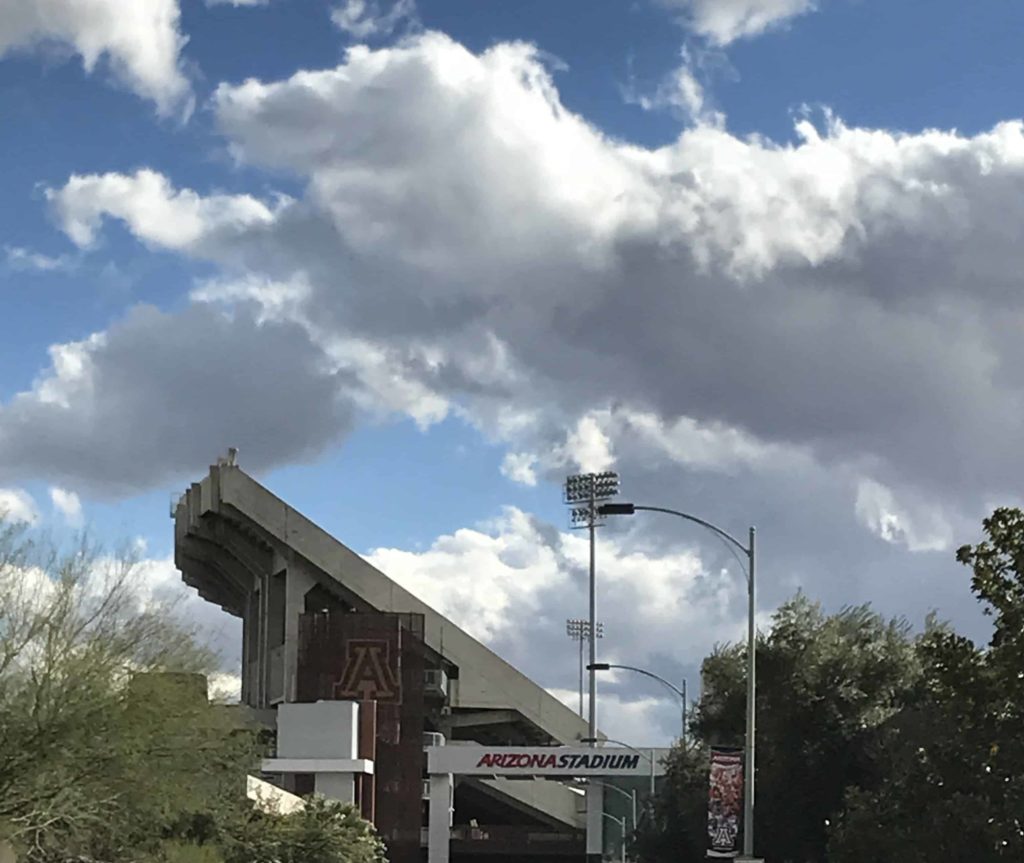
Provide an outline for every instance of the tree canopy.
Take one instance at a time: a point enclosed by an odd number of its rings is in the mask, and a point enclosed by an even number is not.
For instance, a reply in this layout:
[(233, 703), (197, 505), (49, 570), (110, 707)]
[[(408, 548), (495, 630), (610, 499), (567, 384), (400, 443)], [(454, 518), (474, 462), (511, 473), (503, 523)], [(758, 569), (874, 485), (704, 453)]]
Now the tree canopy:
[(218, 658), (205, 648), (201, 637), (173, 608), (153, 600), (140, 581), (143, 573), (130, 554), (107, 555), (85, 538), (63, 550), (0, 518), (0, 837), (10, 840), (27, 863), (162, 861), (169, 863), (299, 863), (376, 863), (383, 860), (382, 846), (370, 827), (351, 808), (312, 800), (303, 812), (287, 816), (255, 812), (245, 797), (245, 776), (259, 769), (260, 737), (242, 721), (236, 708), (209, 702), (205, 675), (218, 669)]
[[(758, 639), (758, 686), (756, 852), (772, 863), (924, 863), (928, 861), (1003, 861), (1024, 859), (1024, 621), (1024, 512), (1001, 508), (984, 522), (985, 540), (958, 550), (956, 558), (970, 569), (972, 590), (993, 622), (991, 641), (982, 647), (931, 618), (917, 634), (902, 620), (889, 620), (864, 605), (830, 614), (801, 594), (776, 611), (770, 631)], [(634, 855), (646, 862), (704, 858), (708, 748), (713, 745), (743, 745), (745, 698), (745, 647), (727, 644), (703, 662), (704, 692), (692, 724), (692, 749), (674, 754), (667, 782), (653, 806), (653, 815), (635, 838)]]

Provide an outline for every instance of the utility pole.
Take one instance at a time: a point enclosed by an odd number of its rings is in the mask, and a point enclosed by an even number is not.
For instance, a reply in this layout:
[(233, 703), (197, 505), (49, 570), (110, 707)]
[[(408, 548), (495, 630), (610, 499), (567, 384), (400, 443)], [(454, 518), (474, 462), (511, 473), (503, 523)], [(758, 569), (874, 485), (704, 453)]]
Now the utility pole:
[[(592, 746), (596, 745), (597, 719), (596, 676), (595, 672), (597, 627), (596, 614), (596, 578), (595, 555), (596, 529), (599, 523), (598, 503), (616, 496), (619, 491), (619, 476), (612, 472), (571, 475), (566, 480), (564, 488), (564, 502), (570, 506), (570, 522), (573, 528), (587, 527), (589, 536), (589, 614), (587, 634), (590, 658), (588, 736)], [(587, 814), (586, 851), (588, 863), (600, 863), (603, 841), (603, 790), (600, 786), (588, 787), (586, 799)]]
[(683, 749), (686, 749), (688, 736), (688, 714), (687, 691), (687, 678), (682, 678), (682, 720), (681, 741)]
[[(570, 521), (574, 528), (587, 527), (589, 536), (589, 611), (588, 625), (589, 666), (596, 664), (597, 623), (596, 618), (596, 569), (595, 560), (596, 528), (602, 523), (598, 504), (619, 494), (619, 477), (614, 471), (573, 475), (567, 478), (564, 488), (564, 502), (571, 506)], [(589, 678), (588, 738), (596, 739), (597, 727), (596, 674), (591, 667)]]
[[(578, 680), (579, 704), (578, 711), (581, 718), (585, 718), (584, 673), (584, 653), (585, 645), (589, 640), (589, 620), (578, 619), (566, 619), (566, 629), (568, 637), (578, 643), (578, 659), (579, 663)], [(596, 627), (596, 637), (599, 639), (603, 638), (603, 622), (597, 620)]]
[(749, 543), (746, 550), (748, 555), (748, 610), (746, 736), (744, 822), (744, 857), (753, 859), (754, 835), (755, 778), (756, 670), (756, 636), (755, 619), (756, 597), (756, 529), (752, 525), (749, 529)]
[[(743, 838), (744, 854), (737, 860), (753, 860), (756, 769), (755, 755), (756, 709), (756, 530), (752, 525), (749, 529), (748, 541), (746, 545), (727, 532), (713, 524), (692, 514), (673, 509), (622, 502), (604, 504), (598, 507), (598, 515), (632, 515), (639, 511), (648, 511), (673, 515), (702, 526), (717, 534), (726, 544), (727, 549), (735, 555), (738, 550), (746, 556), (746, 573), (748, 592), (746, 727), (744, 754), (744, 811)], [(736, 554), (736, 560), (743, 566), (744, 562)]]

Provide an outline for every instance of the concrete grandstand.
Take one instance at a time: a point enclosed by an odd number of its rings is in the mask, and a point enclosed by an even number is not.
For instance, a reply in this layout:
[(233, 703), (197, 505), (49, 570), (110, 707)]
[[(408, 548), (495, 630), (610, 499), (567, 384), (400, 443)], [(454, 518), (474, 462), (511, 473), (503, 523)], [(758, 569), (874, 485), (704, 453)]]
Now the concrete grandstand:
[[(188, 586), (242, 621), (241, 701), (269, 728), (274, 728), (279, 705), (349, 696), (374, 708), (375, 721), (362, 729), (361, 758), (371, 753), (377, 764), (375, 776), (356, 786), (354, 801), (376, 822), (392, 850), (392, 863), (426, 859), (429, 790), (424, 749), (439, 746), (528, 747), (577, 746), (587, 733), (586, 723), (567, 706), (250, 477), (229, 458), (221, 461), (174, 503), (176, 562)], [(450, 831), (451, 858), (458, 861), (551, 860), (580, 859), (584, 854), (585, 818), (580, 791), (564, 781), (541, 781), (534, 777), (471, 775), (455, 778)], [(356, 694), (338, 695), (353, 658), (389, 680), (402, 697), (371, 682), (356, 682)], [(314, 789), (311, 776), (269, 774), (264, 777), (297, 794)], [(370, 656), (367, 645), (386, 644), (366, 637), (367, 631), (392, 633), (394, 649)], [(349, 665), (332, 665), (335, 653), (347, 653)], [(337, 626), (364, 625), (347, 636)]]

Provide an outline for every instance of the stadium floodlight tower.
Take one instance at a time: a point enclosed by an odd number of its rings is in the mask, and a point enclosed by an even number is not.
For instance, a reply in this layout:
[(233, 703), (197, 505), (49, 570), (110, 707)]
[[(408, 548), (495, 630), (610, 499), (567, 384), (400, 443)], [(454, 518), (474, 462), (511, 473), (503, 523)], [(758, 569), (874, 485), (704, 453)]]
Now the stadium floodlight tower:
[[(598, 504), (619, 495), (619, 477), (617, 473), (607, 471), (599, 473), (588, 473), (569, 476), (566, 480), (564, 488), (564, 502), (570, 506), (570, 521), (573, 528), (579, 529), (586, 528), (589, 533), (589, 623), (587, 633), (589, 649), (589, 665), (596, 663), (596, 641), (597, 635), (595, 561), (595, 529), (601, 523)], [(589, 676), (589, 714), (588, 718), (589, 738), (597, 738), (596, 717), (596, 673), (591, 669)]]
[[(566, 631), (569, 638), (578, 643), (579, 661), (579, 717), (584, 718), (584, 644), (588, 641), (589, 621), (577, 618), (566, 620)], [(604, 637), (604, 625), (599, 620), (596, 624), (597, 629), (596, 636), (599, 640)]]

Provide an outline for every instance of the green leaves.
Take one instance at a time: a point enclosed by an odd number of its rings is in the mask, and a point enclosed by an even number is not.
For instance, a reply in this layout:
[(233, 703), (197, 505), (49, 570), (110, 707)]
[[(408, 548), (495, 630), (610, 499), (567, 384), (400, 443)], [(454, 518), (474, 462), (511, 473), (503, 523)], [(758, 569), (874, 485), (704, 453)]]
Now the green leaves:
[[(772, 861), (828, 861), (832, 863), (926, 863), (936, 860), (1000, 863), (1024, 860), (1024, 613), (1024, 512), (1003, 508), (984, 521), (985, 540), (958, 550), (957, 559), (971, 569), (971, 588), (994, 623), (991, 642), (983, 648), (931, 617), (917, 636), (903, 620), (885, 620), (865, 605), (830, 615), (801, 595), (776, 611), (771, 632), (759, 640), (757, 853)], [(744, 649), (726, 645), (704, 661), (705, 693), (692, 728), (702, 744), (743, 742)], [(671, 778), (657, 804), (658, 812), (674, 807), (676, 818), (662, 814), (658, 836), (648, 836), (640, 847), (644, 861), (673, 860), (671, 838), (696, 861), (703, 847), (690, 845), (678, 825), (696, 823), (705, 804), (698, 790), (706, 789), (706, 767), (691, 756), (673, 761)]]
[(283, 817), (258, 813), (244, 796), (246, 775), (258, 769), (260, 746), (237, 709), (208, 701), (204, 673), (216, 668), (215, 659), (171, 609), (156, 607), (140, 592), (139, 573), (132, 556), (106, 557), (84, 540), (66, 552), (35, 542), (24, 529), (0, 522), (0, 839), (10, 838), (21, 850), (24, 863), (60, 863), (83, 859), (105, 863), (377, 863), (384, 860), (382, 846), (372, 829), (353, 809), (312, 799), (303, 812)]
[(211, 656), (171, 611), (144, 601), (135, 560), (129, 556), (106, 556), (84, 539), (64, 551), (34, 540), (26, 531), (0, 525), (0, 816), (30, 861), (46, 861), (76, 854), (112, 862), (152, 850), (178, 819), (191, 812), (213, 809), (243, 789), (245, 773), (257, 763), (253, 737), (239, 732), (238, 719), (208, 703), (204, 678), (187, 698), (168, 671), (197, 672), (211, 669)]
[(285, 816), (255, 812), (229, 827), (223, 840), (224, 863), (385, 863), (383, 845), (369, 824), (351, 807), (314, 797), (308, 800), (304, 810)]

